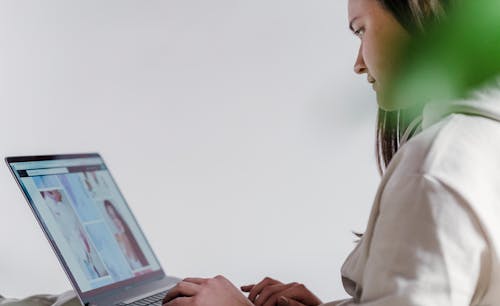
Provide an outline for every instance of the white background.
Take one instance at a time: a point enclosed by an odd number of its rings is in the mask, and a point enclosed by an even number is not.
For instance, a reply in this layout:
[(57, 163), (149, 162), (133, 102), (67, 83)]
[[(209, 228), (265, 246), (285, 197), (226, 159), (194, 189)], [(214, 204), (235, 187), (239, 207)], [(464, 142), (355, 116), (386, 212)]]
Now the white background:
[[(373, 154), (376, 102), (365, 77), (355, 76), (352, 69), (359, 42), (347, 30), (347, 0), (239, 0), (113, 1), (91, 0), (72, 1), (2, 0), (0, 7), (0, 156), (98, 151), (102, 153), (167, 272), (181, 277), (225, 275), (238, 285), (254, 282), (267, 275), (286, 281), (303, 282), (324, 300), (345, 297), (340, 278), (340, 266), (354, 246), (351, 230), (363, 231), (379, 179)], [(0, 166), (0, 294), (16, 297), (37, 293), (57, 293), (70, 289), (70, 285), (5, 165)]]

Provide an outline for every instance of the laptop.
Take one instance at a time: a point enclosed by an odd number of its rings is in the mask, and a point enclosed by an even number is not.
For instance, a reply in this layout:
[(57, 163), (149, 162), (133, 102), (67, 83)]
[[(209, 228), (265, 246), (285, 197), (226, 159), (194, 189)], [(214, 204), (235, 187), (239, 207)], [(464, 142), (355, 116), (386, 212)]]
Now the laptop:
[(160, 305), (166, 292), (180, 280), (166, 275), (105, 163), (99, 153), (85, 154), (9, 157), (5, 159), (8, 165), (67, 275), (82, 304), (88, 306)]

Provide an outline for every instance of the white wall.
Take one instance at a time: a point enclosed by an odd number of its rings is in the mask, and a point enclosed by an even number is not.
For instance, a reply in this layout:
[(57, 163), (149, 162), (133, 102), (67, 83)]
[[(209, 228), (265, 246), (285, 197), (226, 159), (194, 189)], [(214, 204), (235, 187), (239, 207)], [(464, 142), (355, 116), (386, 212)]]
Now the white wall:
[[(363, 231), (378, 181), (373, 152), (374, 123), (376, 107), (373, 93), (363, 77), (354, 76), (352, 69), (358, 41), (347, 31), (346, 0), (233, 0), (121, 1), (84, 0), (72, 1), (2, 0), (0, 6), (0, 156), (98, 151), (103, 154), (167, 272), (181, 277), (225, 275), (239, 285), (257, 281), (268, 275), (287, 281), (301, 281), (326, 300), (345, 296), (340, 279), (340, 266), (354, 245), (351, 230)], [(13, 297), (42, 292), (56, 293), (71, 288), (5, 164), (0, 166), (0, 294)]]

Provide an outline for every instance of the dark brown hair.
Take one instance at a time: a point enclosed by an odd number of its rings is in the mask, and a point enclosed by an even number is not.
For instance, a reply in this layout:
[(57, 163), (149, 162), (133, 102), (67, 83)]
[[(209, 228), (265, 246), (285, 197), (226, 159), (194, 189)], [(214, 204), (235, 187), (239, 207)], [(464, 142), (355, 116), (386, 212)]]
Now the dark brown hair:
[[(411, 35), (416, 36), (424, 34), (427, 26), (434, 23), (438, 22), (454, 0), (377, 0), (382, 6), (390, 12), (396, 19)], [(380, 174), (383, 174), (392, 159), (402, 144), (401, 139), (402, 135), (407, 131), (409, 124), (422, 113), (414, 110), (408, 111), (403, 110), (387, 111), (379, 108), (377, 122), (376, 145), (376, 153), (378, 166)], [(418, 130), (408, 131), (411, 138)]]
[(138, 257), (137, 259), (143, 267), (149, 264), (136, 239), (131, 230), (129, 226), (120, 213), (113, 204), (110, 200), (104, 200), (104, 205), (107, 213), (111, 220), (114, 217), (110, 215), (110, 209), (114, 213), (124, 228), (124, 235), (128, 238), (134, 253)]

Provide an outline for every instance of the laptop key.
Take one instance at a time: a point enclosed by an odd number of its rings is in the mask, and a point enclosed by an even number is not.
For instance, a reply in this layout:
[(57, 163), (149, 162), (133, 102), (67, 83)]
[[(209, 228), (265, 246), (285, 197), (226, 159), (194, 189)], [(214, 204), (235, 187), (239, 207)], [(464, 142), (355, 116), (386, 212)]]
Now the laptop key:
[(162, 302), (164, 297), (168, 291), (168, 290), (161, 292), (134, 302), (128, 304), (124, 303), (120, 303), (116, 305), (118, 306), (162, 306)]

